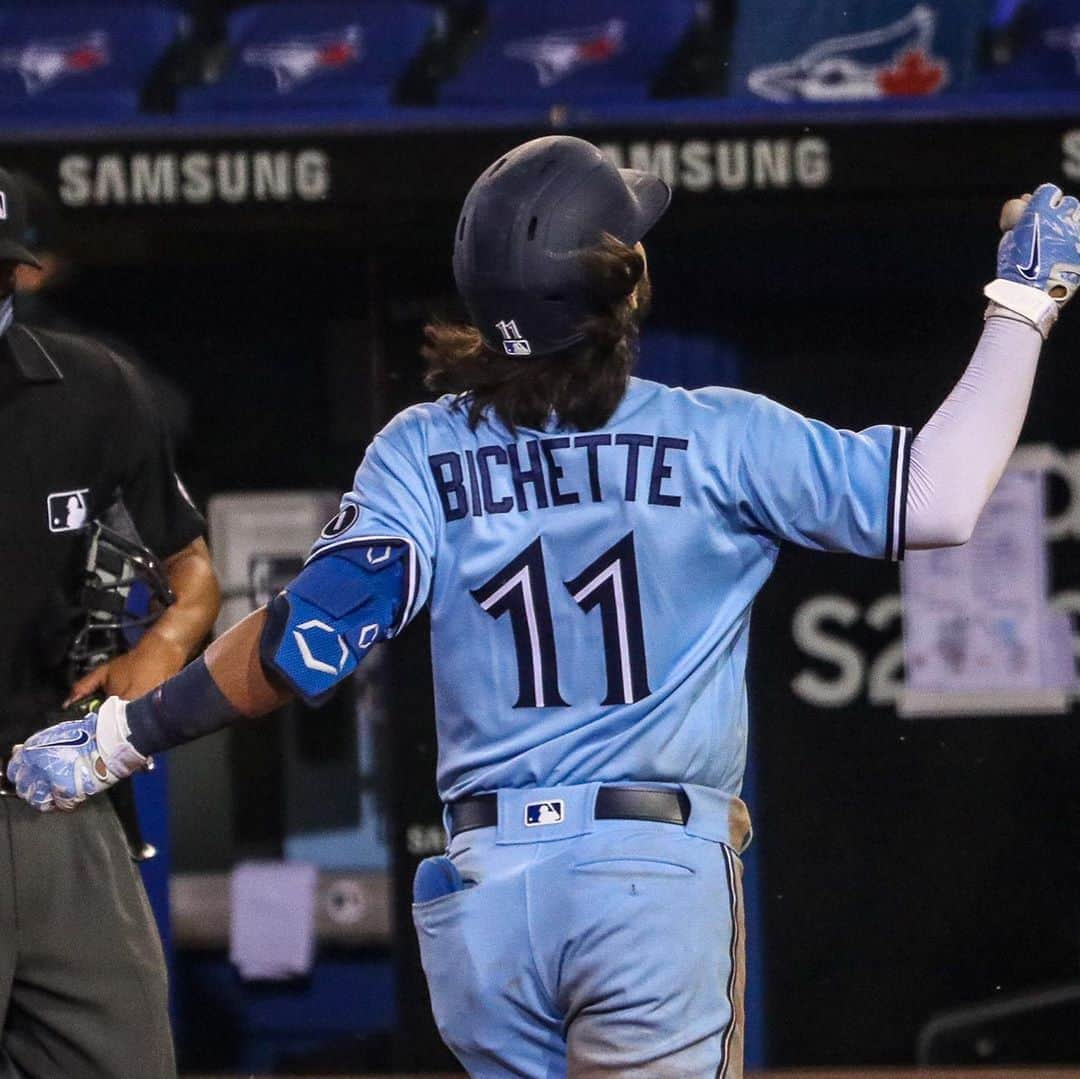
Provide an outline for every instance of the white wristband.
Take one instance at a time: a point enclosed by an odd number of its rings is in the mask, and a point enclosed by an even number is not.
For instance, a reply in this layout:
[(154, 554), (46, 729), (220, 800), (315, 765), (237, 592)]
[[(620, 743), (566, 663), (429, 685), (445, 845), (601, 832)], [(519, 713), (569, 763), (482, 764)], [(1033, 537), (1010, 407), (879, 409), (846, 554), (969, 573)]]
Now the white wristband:
[(108, 771), (117, 779), (125, 778), (135, 772), (147, 768), (149, 759), (140, 754), (129, 741), (130, 730), (126, 718), (127, 702), (114, 696), (107, 699), (98, 711), (96, 734), (98, 749)]
[(1034, 326), (1045, 340), (1058, 317), (1059, 307), (1052, 297), (1039, 289), (1002, 279), (996, 279), (984, 287), (984, 295), (991, 301), (983, 318), (999, 315), (1016, 318)]

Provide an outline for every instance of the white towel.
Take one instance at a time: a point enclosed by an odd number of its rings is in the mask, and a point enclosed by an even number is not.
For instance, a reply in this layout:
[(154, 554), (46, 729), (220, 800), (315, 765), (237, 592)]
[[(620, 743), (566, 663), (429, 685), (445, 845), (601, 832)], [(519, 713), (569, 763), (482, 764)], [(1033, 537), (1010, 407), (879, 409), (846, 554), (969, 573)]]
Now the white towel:
[(308, 974), (313, 964), (315, 936), (315, 902), (318, 873), (315, 865), (299, 862), (254, 861), (237, 864), (231, 875), (230, 959), (245, 980), (282, 980)]

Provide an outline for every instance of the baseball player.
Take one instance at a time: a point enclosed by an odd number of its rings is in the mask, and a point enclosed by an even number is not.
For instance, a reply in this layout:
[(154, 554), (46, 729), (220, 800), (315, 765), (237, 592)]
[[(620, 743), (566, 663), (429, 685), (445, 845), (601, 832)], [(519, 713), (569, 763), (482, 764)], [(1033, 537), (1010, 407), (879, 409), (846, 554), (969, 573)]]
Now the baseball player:
[(484, 170), (465, 201), (455, 238), (454, 271), (472, 322), (427, 328), (429, 383), (446, 395), (400, 413), (375, 439), (304, 569), (268, 606), (236, 625), (184, 672), (134, 703), (110, 698), (96, 715), (34, 735), (15, 755), (9, 771), (20, 795), (41, 809), (70, 809), (171, 746), (274, 707), (292, 694), (317, 702), (380, 641), (395, 636), (425, 602), (431, 610), (439, 747), (438, 787), (447, 807), (448, 853), (420, 864), (414, 911), (435, 1017), (445, 1039), (473, 1077), (738, 1077), (742, 1066), (743, 933), (740, 855), (751, 837), (747, 810), (739, 796), (748, 731), (744, 676), (750, 608), (783, 542), (896, 560), (906, 548), (963, 544), (1006, 465), (1024, 418), (1042, 341), (1080, 280), (1080, 204), (1048, 185), (1009, 205), (983, 335), (964, 377), (917, 438), (896, 425), (841, 432), (759, 396), (725, 388), (675, 390), (629, 375), (648, 290), (642, 238), (668, 207), (670, 190), (651, 174), (617, 169), (589, 142), (557, 135), (522, 144)]

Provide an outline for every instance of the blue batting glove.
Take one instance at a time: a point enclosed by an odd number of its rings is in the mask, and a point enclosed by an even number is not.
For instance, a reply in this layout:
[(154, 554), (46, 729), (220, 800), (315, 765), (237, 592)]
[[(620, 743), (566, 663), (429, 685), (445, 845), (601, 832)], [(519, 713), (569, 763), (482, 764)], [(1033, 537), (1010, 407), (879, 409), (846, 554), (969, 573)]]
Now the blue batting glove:
[(1054, 184), (1042, 184), (1033, 194), (1018, 222), (1003, 235), (998, 252), (998, 278), (1045, 291), (1061, 306), (1069, 300), (1080, 284), (1080, 201), (1071, 196), (1065, 196)]
[(35, 734), (14, 749), (7, 773), (19, 796), (42, 812), (54, 809), (71, 810), (91, 796), (107, 789), (120, 780), (148, 766), (148, 759), (137, 752), (128, 740), (129, 733), (125, 714), (127, 702), (111, 696), (98, 710), (78, 719), (62, 722)]
[(998, 277), (985, 288), (984, 293), (992, 301), (986, 316), (1002, 315), (1028, 322), (1046, 337), (1064, 306), (1080, 286), (1080, 200), (1065, 195), (1054, 184), (1043, 184), (1030, 196), (1009, 201), (1004, 208), (1001, 223), (1004, 233), (998, 248)]

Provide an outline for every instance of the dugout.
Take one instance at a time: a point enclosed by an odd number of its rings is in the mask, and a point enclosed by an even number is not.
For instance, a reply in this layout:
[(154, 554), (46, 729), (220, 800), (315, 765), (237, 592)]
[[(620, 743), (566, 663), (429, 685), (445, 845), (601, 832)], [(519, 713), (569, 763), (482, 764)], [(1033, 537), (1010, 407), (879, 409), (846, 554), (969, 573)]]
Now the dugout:
[[(910, 106), (864, 115), (707, 116), (693, 109), (482, 124), (465, 134), (435, 123), (330, 125), (302, 130), (116, 129), (98, 134), (4, 135), (0, 163), (31, 175), (60, 207), (57, 236), (77, 267), (47, 300), (69, 320), (123, 340), (186, 397), (189, 409), (179, 462), (198, 501), (223, 492), (345, 488), (368, 438), (395, 409), (422, 396), (416, 346), (425, 316), (454, 310), (448, 256), (458, 205), (473, 176), (508, 146), (554, 128), (591, 138), (624, 163), (654, 169), (675, 185), (675, 203), (648, 243), (656, 299), (643, 359), (649, 374), (687, 383), (732, 380), (838, 425), (921, 424), (961, 371), (980, 331), (981, 287), (991, 275), (1001, 200), (1046, 179), (1068, 187), (1080, 181), (1080, 108), (1006, 118)], [(913, 1064), (920, 1032), (937, 1013), (1077, 982), (1080, 929), (1075, 763), (1080, 740), (1073, 716), (900, 720), (894, 706), (900, 666), (896, 568), (788, 549), (758, 603), (752, 655), (752, 807), (757, 839), (750, 851), (751, 1023), (747, 1060), (776, 1066)], [(424, 1065), (437, 1059), (410, 938), (385, 931), (361, 940), (326, 940), (313, 978), (287, 987), (243, 986), (224, 963), (224, 937), (176, 938), (181, 1052), (190, 1068)], [(266, 798), (296, 737), (313, 770), (342, 750), (350, 715), (333, 711), (191, 746), (172, 762), (173, 873), (211, 888), (238, 856), (278, 855), (289, 838), (284, 798)], [(392, 648), (385, 679), (387, 722), (370, 748), (375, 807), (385, 824), (394, 914), (403, 922), (407, 869), (434, 839), (433, 752), (423, 626), (417, 626)], [(1077, 1008), (1066, 999), (1031, 1026), (995, 1024), (949, 1046), (950, 1063), (1069, 1063), (1079, 1058)], [(1070, 312), (1047, 345), (1023, 442), (1049, 443), (1074, 460), (1080, 328)], [(1080, 583), (1079, 532), (1069, 527), (1053, 546), (1054, 593), (1073, 606)], [(1052, 490), (1052, 512), (1070, 520), (1074, 479), (1066, 468)], [(351, 1030), (342, 1000), (378, 1001)]]

